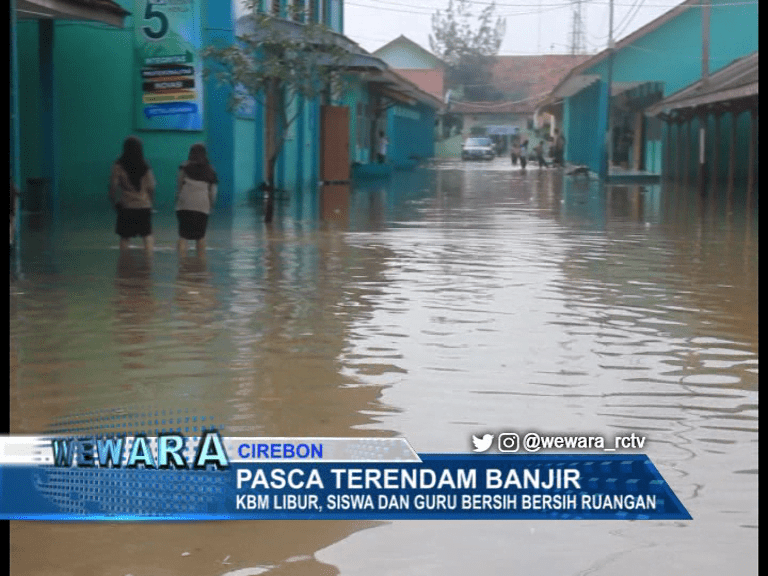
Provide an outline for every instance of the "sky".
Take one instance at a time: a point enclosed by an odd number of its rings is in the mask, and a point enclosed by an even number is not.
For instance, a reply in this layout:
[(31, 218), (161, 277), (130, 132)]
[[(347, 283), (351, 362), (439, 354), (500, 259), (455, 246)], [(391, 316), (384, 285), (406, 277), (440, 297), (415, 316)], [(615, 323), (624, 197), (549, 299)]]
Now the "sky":
[[(402, 34), (429, 50), (429, 35), (431, 31), (431, 16), (438, 10), (446, 11), (448, 0), (344, 0), (344, 34), (371, 52)], [(496, 14), (506, 18), (506, 33), (498, 54), (505, 55), (570, 54), (574, 6), (574, 0), (496, 0)], [(614, 38), (619, 40), (678, 5), (683, 0), (614, 0)], [(581, 14), (585, 36), (586, 53), (593, 54), (607, 47), (609, 24), (609, 0), (582, 0)], [(479, 13), (492, 0), (472, 0), (474, 13)]]

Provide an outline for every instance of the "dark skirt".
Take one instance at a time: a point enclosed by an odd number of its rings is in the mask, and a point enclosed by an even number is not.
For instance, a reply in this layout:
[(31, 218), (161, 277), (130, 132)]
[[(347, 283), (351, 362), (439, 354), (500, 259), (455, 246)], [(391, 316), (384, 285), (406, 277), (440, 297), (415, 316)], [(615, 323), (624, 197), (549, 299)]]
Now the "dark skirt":
[(199, 240), (205, 237), (208, 219), (208, 215), (202, 212), (187, 210), (179, 210), (176, 212), (179, 226), (179, 236), (184, 239), (191, 240)]
[(130, 209), (117, 206), (117, 218), (115, 232), (122, 238), (130, 238), (136, 236), (140, 236), (144, 237), (152, 234), (151, 219), (151, 208), (137, 209)]

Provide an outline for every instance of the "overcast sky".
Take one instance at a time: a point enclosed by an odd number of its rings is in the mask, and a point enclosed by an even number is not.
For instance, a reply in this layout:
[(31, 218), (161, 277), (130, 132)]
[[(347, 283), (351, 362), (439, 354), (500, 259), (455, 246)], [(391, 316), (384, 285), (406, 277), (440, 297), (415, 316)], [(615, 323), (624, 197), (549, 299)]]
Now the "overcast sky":
[[(448, 7), (448, 0), (345, 0), (344, 23), (345, 35), (359, 43), (362, 47), (371, 52), (402, 34), (429, 50), (429, 35), (431, 31), (431, 15)], [(574, 6), (574, 0), (496, 0), (496, 15), (506, 17), (506, 34), (499, 53), (504, 55), (559, 54), (570, 53)], [(683, 0), (614, 0), (614, 37), (620, 39), (679, 4)], [(586, 33), (586, 52), (592, 54), (607, 47), (609, 20), (609, 0), (582, 0), (582, 19)], [(473, 0), (474, 13), (479, 13), (491, 0)]]

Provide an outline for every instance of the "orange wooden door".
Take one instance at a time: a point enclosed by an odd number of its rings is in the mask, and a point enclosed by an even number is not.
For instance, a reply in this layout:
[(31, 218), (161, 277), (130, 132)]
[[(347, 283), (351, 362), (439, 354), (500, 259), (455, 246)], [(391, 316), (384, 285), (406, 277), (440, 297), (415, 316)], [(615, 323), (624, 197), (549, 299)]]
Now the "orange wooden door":
[(348, 181), (350, 177), (349, 148), (349, 108), (324, 105), (321, 109), (320, 165), (320, 179), (325, 182), (336, 181)]

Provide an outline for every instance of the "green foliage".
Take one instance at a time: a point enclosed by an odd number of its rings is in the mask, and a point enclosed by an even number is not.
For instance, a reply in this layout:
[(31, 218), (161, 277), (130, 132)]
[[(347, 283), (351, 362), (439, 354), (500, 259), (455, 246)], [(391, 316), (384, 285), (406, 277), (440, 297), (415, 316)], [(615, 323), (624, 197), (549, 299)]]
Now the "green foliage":
[(505, 19), (495, 16), (496, 7), (494, 1), (481, 11), (479, 17), (473, 14), (470, 0), (450, 0), (446, 12), (438, 11), (432, 16), (432, 28), (433, 32), (430, 36), (430, 49), (447, 64), (446, 85), (451, 88), (462, 86), (466, 98), (470, 100), (495, 100), (501, 95), (491, 85), (491, 69), (503, 39), (506, 27)]
[[(347, 41), (321, 23), (308, 22), (304, 12), (295, 12), (291, 18), (284, 19), (252, 10), (243, 23), (249, 32), (237, 37), (237, 43), (226, 47), (210, 46), (202, 52), (209, 64), (205, 74), (214, 76), (219, 82), (232, 88), (230, 107), (232, 111), (252, 98), (268, 106), (264, 94), (275, 88), (284, 93), (290, 101), (298, 96), (311, 100), (335, 90), (343, 80), (338, 72), (350, 58), (349, 52), (344, 46)], [(291, 107), (291, 101), (275, 102), (275, 111), (279, 116)], [(258, 7), (258, 2), (251, 1), (250, 5)], [(290, 123), (293, 119), (283, 118)]]
[(345, 79), (341, 72), (351, 61), (350, 50), (354, 48), (345, 37), (314, 21), (303, 7), (308, 3), (294, 2), (292, 11), (280, 17), (260, 12), (261, 4), (258, 0), (246, 2), (249, 13), (238, 21), (239, 27), (245, 30), (231, 46), (209, 46), (202, 51), (207, 63), (205, 74), (207, 78), (215, 77), (219, 83), (231, 88), (229, 107), (234, 113), (258, 101), (265, 109), (267, 161), (265, 223), (272, 220), (275, 185), (275, 165), (291, 126), (300, 115), (300, 101), (321, 98), (328, 104), (332, 95), (344, 89)]

